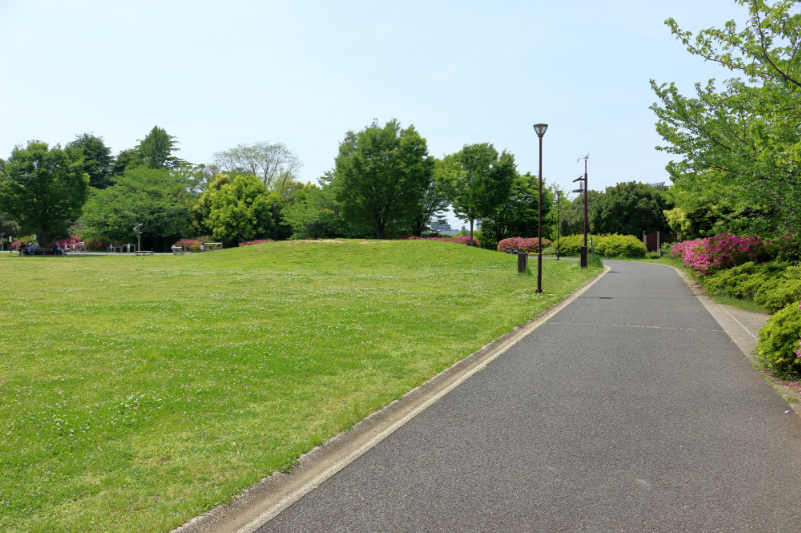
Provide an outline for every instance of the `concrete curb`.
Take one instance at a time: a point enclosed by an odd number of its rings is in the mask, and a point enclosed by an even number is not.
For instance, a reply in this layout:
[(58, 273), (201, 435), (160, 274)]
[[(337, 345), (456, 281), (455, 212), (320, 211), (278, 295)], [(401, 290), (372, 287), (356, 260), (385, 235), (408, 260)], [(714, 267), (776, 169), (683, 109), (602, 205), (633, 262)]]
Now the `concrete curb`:
[(175, 529), (173, 533), (252, 533), (346, 466), (371, 449), (514, 345), (558, 313), (605, 275), (611, 268), (606, 266), (602, 272), (575, 290), (562, 300), (544, 311), (528, 322), (492, 342), (381, 409), (332, 439), (303, 455), (291, 473), (276, 473), (251, 487), (229, 504), (219, 506)]

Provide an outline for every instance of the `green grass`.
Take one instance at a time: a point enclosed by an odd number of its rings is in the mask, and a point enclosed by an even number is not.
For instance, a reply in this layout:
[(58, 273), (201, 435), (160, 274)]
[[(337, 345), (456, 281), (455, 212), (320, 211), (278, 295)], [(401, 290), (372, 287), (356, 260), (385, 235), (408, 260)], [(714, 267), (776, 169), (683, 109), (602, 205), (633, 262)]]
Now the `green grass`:
[(536, 276), (518, 275), (516, 257), (449, 243), (423, 241), (345, 242), (283, 242), (188, 256), (115, 257), (0, 257), (0, 275), (3, 280), (0, 339), (5, 352), (0, 361), (0, 531), (165, 531), (230, 498), (272, 472), (289, 470), (298, 457), (556, 302), (600, 270), (581, 270), (573, 261), (544, 261), (544, 294), (536, 294)]

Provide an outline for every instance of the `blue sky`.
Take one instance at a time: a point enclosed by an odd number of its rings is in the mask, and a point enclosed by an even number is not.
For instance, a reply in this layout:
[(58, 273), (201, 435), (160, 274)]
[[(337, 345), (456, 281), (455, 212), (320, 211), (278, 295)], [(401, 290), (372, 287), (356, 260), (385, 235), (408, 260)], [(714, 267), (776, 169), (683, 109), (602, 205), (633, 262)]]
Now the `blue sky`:
[(258, 141), (283, 142), (304, 161), (300, 179), (313, 182), (331, 167), (344, 132), (394, 118), (414, 127), (427, 139), (430, 153), (439, 156), (457, 151), (467, 143), (489, 142), (514, 154), (520, 171), (537, 172), (538, 150), (532, 123), (549, 123), (544, 140), (543, 172), (547, 179), (572, 190), (571, 181), (584, 170), (576, 158), (590, 152), (590, 187), (599, 190), (622, 181), (663, 182), (669, 155), (653, 149), (660, 143), (649, 106), (656, 100), (648, 81), (675, 82), (688, 95), (695, 82), (732, 77), (729, 72), (686, 52), (662, 22), (672, 16), (682, 28), (694, 31), (745, 19), (746, 11), (732, 0), (624, 1), (369, 2), (255, 1), (140, 1), (136, 2), (4, 0), (0, 4), (0, 157), (6, 158), (14, 146), (32, 139), (64, 144), (83, 131), (101, 135), (114, 152), (134, 146), (156, 124), (180, 140), (180, 157), (194, 163), (208, 163), (215, 151)]

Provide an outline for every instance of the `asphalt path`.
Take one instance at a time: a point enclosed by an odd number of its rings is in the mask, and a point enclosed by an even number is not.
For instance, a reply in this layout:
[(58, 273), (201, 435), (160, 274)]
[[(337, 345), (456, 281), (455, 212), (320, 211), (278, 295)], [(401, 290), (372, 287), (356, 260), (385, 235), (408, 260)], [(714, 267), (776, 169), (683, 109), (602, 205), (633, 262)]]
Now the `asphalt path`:
[(607, 261), (613, 269), (566, 308), (454, 390), (258, 530), (262, 532), (680, 532), (801, 532), (801, 420), (761, 377), (673, 269), (638, 263)]

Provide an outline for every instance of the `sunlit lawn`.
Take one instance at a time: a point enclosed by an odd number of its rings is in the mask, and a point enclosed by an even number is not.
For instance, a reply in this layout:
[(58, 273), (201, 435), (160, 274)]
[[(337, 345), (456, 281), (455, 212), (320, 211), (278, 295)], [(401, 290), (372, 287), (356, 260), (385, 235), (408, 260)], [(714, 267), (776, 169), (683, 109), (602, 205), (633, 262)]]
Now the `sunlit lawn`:
[(536, 277), (516, 274), (516, 257), (449, 243), (420, 241), (350, 242), (283, 242), (188, 256), (113, 257), (0, 257), (0, 324), (0, 531), (166, 531), (236, 494), (274, 471), (289, 469), (301, 455), (557, 301), (599, 271), (581, 271), (575, 261), (544, 261), (544, 295), (535, 294)]

